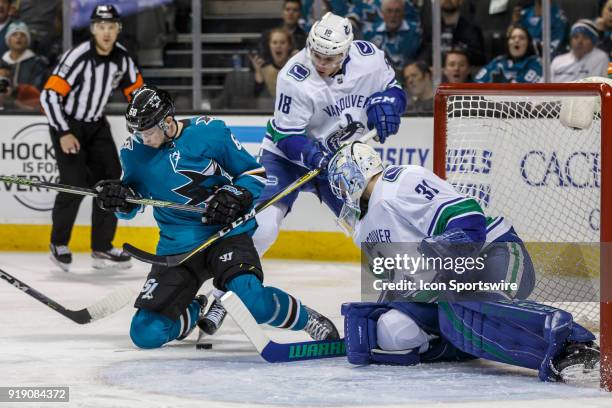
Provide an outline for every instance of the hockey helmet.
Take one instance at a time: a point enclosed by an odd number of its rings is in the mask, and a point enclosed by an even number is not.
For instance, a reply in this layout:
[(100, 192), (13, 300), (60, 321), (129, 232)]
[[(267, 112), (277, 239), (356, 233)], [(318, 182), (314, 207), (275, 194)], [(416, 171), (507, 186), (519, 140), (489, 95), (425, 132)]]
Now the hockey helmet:
[(169, 93), (153, 86), (144, 85), (144, 86), (136, 90), (133, 95), (132, 99), (128, 105), (125, 116), (127, 128), (130, 133), (145, 131), (155, 126), (160, 127), (164, 132), (168, 130), (165, 120), (166, 117), (175, 115), (175, 108), (174, 103)]
[(328, 177), (332, 192), (337, 198), (341, 199), (352, 208), (359, 209), (359, 201), (371, 178), (383, 171), (384, 169), (381, 159), (376, 151), (369, 145), (359, 142), (354, 142), (349, 145), (342, 147), (334, 156), (331, 160), (328, 167)]
[(96, 5), (92, 11), (90, 18), (91, 23), (102, 21), (120, 22), (120, 16), (116, 8), (111, 4), (99, 4), (101, 5)]
[(308, 36), (307, 42), (309, 49), (321, 55), (329, 56), (342, 55), (344, 59), (348, 53), (349, 48), (353, 38), (352, 25), (348, 19), (328, 12), (318, 21), (314, 23)]

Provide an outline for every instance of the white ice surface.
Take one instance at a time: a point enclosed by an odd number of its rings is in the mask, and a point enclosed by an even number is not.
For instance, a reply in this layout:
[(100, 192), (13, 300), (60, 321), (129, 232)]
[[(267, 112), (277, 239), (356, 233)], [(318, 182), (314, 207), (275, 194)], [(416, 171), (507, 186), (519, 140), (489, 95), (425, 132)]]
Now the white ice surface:
[[(0, 282), (0, 386), (69, 386), (71, 403), (67, 404), (0, 403), (0, 408), (7, 406), (24, 407), (202, 407), (287, 406), (374, 406), (533, 407), (612, 407), (612, 396), (593, 387), (578, 387), (561, 384), (540, 383), (534, 371), (481, 361), (466, 363), (422, 365), (413, 367), (351, 366), (343, 358), (272, 365), (264, 362), (229, 318), (212, 340), (213, 350), (195, 350), (195, 335), (183, 342), (174, 342), (159, 350), (138, 350), (131, 343), (128, 333), (133, 308), (127, 307), (110, 317), (88, 325), (77, 325), (4, 282)], [(20, 253), (1, 253), (0, 267), (68, 308), (79, 309), (92, 303), (118, 287), (127, 286), (138, 292), (149, 268), (140, 262), (128, 271), (97, 271), (90, 268), (88, 255), (76, 254), (73, 272), (67, 274), (54, 267), (44, 254)], [(286, 289), (307, 304), (332, 317), (339, 327), (343, 327), (338, 308), (342, 302), (359, 300), (359, 266), (355, 264), (264, 261), (266, 284)], [(276, 340), (306, 340), (305, 334), (270, 330), (268, 334)]]

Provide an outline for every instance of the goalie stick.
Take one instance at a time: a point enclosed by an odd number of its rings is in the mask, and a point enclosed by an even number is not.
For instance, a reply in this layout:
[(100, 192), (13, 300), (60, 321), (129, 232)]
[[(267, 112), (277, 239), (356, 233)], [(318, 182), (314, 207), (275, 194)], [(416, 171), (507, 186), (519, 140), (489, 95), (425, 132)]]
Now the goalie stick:
[(4, 271), (0, 269), (0, 277), (16, 288), (29, 295), (40, 302), (76, 323), (81, 324), (86, 324), (106, 317), (116, 312), (128, 304), (133, 297), (132, 291), (127, 288), (118, 289), (95, 303), (85, 308), (78, 310), (72, 310), (68, 309)]
[[(159, 255), (153, 254), (135, 247), (128, 243), (123, 244), (124, 251), (142, 262), (169, 267), (180, 265), (193, 256), (211, 245), (216, 241), (229, 233), (235, 228), (254, 218), (258, 214), (270, 206), (277, 202), (317, 176), (321, 170), (319, 169), (313, 169), (299, 178), (284, 189), (273, 196), (267, 201), (261, 202), (246, 214), (243, 215), (211, 236), (195, 249), (185, 253), (173, 255)], [(364, 143), (377, 136), (375, 128), (361, 137), (358, 141)]]
[[(42, 188), (79, 195), (96, 197), (98, 196), (98, 192), (92, 189), (55, 183), (34, 180), (13, 176), (6, 176), (0, 175), (0, 180), (9, 183), (32, 186), (33, 187)], [(148, 205), (156, 207), (168, 208), (192, 212), (203, 213), (205, 208), (200, 207), (159, 200), (150, 199), (135, 197), (127, 197), (126, 202), (142, 205)]]
[(334, 340), (328, 340), (310, 341), (290, 343), (278, 343), (271, 340), (263, 331), (241, 300), (235, 293), (228, 291), (221, 298), (221, 303), (235, 322), (249, 339), (264, 360), (270, 363), (288, 362), (337, 357), (341, 357), (346, 355), (346, 348), (344, 339)]

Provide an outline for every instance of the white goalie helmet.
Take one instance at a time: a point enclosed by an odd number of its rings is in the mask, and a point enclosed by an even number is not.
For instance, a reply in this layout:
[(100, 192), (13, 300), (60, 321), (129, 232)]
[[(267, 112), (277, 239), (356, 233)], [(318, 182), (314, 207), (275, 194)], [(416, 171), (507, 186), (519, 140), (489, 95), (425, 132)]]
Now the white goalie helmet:
[(348, 53), (349, 48), (353, 38), (352, 25), (348, 19), (329, 12), (313, 25), (308, 36), (307, 43), (309, 48), (317, 53), (327, 56), (343, 55), (343, 60)]
[(332, 158), (328, 166), (328, 178), (333, 194), (344, 201), (347, 205), (355, 209), (359, 209), (359, 201), (371, 178), (380, 173), (384, 170), (381, 158), (375, 150), (369, 145), (359, 142), (354, 142), (341, 148)]
[(343, 147), (333, 156), (328, 166), (328, 178), (332, 193), (338, 198), (344, 201), (344, 205), (339, 216), (338, 221), (341, 227), (350, 235), (354, 224), (359, 217), (360, 211), (360, 200), (370, 180), (376, 175), (382, 172), (384, 169), (381, 159), (377, 152), (369, 145), (359, 142), (354, 142), (349, 145)]

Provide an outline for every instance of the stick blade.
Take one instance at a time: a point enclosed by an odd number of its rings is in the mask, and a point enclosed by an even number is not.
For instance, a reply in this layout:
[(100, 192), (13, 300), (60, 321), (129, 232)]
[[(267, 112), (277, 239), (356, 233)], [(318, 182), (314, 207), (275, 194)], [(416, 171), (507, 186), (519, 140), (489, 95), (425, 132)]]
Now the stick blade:
[(241, 300), (234, 292), (227, 292), (221, 299), (221, 303), (235, 322), (249, 339), (264, 360), (270, 363), (277, 363), (317, 359), (337, 357), (341, 357), (346, 355), (346, 348), (344, 339), (332, 340), (307, 341), (294, 343), (278, 343), (273, 341), (265, 334)]
[(95, 321), (106, 317), (118, 311), (127, 305), (135, 296), (131, 289), (124, 287), (114, 291), (99, 301), (90, 306), (85, 309), (91, 317), (90, 321)]
[(278, 343), (271, 341), (260, 354), (267, 362), (274, 363), (289, 362), (329, 358), (342, 357), (346, 356), (346, 346), (343, 338), (336, 340), (328, 340), (308, 341), (293, 343)]

